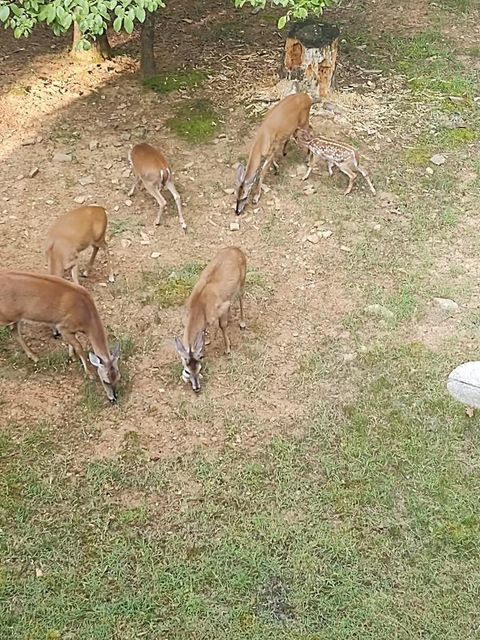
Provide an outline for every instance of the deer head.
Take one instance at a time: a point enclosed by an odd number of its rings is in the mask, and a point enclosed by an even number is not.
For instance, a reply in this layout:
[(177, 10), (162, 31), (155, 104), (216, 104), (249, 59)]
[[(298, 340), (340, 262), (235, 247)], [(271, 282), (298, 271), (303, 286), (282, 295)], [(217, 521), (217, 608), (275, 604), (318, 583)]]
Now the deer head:
[(97, 373), (108, 398), (112, 403), (116, 402), (118, 397), (117, 389), (120, 378), (120, 373), (118, 367), (118, 361), (120, 356), (121, 350), (120, 344), (117, 343), (113, 350), (111, 357), (107, 359), (102, 358), (94, 353), (90, 351), (89, 356), (90, 363), (97, 369)]
[(204, 337), (203, 332), (198, 333), (191, 347), (187, 348), (183, 343), (181, 339), (177, 337), (175, 339), (176, 349), (181, 359), (183, 367), (182, 378), (184, 382), (190, 382), (194, 392), (198, 393), (201, 387), (200, 382), (201, 376), (200, 372), (202, 367), (201, 360), (203, 356), (204, 344)]

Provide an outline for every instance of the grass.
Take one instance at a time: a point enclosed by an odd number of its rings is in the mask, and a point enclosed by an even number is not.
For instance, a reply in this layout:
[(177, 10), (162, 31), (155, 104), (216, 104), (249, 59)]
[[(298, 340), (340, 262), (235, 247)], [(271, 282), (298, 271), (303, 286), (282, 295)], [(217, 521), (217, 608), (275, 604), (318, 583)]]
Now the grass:
[(143, 281), (142, 286), (144, 290), (143, 300), (147, 303), (152, 303), (160, 305), (163, 308), (181, 305), (185, 302), (189, 295), (200, 274), (205, 267), (205, 264), (196, 262), (188, 262), (175, 269), (161, 269), (158, 271), (144, 272), (142, 276)]
[(206, 71), (195, 69), (189, 70), (181, 69), (174, 72), (162, 73), (155, 76), (144, 81), (144, 85), (159, 94), (164, 94), (181, 89), (194, 88), (199, 87), (206, 77)]
[[(71, 473), (71, 462), (47, 425), (4, 429), (0, 443), (3, 492), (1, 507), (3, 563), (1, 589), (4, 606), (0, 627), (2, 639), (69, 637), (108, 639), (120, 634), (126, 640), (140, 637), (181, 639), (227, 637), (236, 640), (320, 638), (326, 639), (438, 637), (463, 638), (480, 623), (474, 587), (480, 558), (479, 480), (472, 470), (480, 463), (479, 430), (465, 420), (461, 408), (447, 398), (442, 382), (451, 364), (448, 354), (430, 352), (414, 342), (406, 345), (372, 348), (359, 359), (356, 376), (360, 391), (354, 403), (329, 405), (315, 398), (301, 439), (281, 438), (252, 455), (230, 448), (220, 455), (192, 455), (169, 461), (149, 461), (143, 457), (135, 434), (128, 435), (119, 459), (85, 463)], [(233, 440), (244, 424), (255, 425), (255, 415), (230, 413), (225, 419), (225, 429)]]
[(166, 121), (166, 125), (176, 134), (191, 143), (202, 143), (207, 141), (213, 137), (217, 133), (219, 126), (219, 119), (211, 104), (208, 100), (200, 99), (195, 99), (181, 104), (177, 109), (175, 115)]

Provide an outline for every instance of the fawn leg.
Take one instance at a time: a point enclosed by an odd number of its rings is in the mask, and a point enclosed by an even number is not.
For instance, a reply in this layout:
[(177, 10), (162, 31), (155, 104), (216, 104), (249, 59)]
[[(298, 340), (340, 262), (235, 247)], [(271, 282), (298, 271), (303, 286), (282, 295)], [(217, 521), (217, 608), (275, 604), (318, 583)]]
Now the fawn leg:
[(162, 195), (160, 191), (160, 186), (155, 183), (144, 183), (146, 190), (154, 197), (157, 202), (159, 206), (159, 211), (157, 217), (155, 221), (155, 225), (159, 225), (160, 223), (161, 216), (166, 204), (166, 201)]
[(177, 191), (172, 180), (166, 182), (165, 186), (170, 192), (174, 198), (175, 202), (178, 212), (178, 216), (180, 224), (185, 232), (187, 230), (187, 226), (183, 217), (181, 200), (180, 196)]
[(240, 291), (239, 298), (240, 318), (239, 326), (243, 331), (246, 327), (246, 324), (244, 320), (243, 296), (243, 289)]
[(337, 165), (339, 169), (349, 177), (349, 182), (347, 188), (344, 193), (344, 195), (348, 195), (351, 191), (355, 180), (357, 176), (350, 163), (346, 162), (345, 163), (341, 163)]
[(20, 327), (20, 323), (16, 322), (13, 326), (13, 330), (16, 338), (18, 342), (29, 359), (36, 363), (38, 362), (38, 357), (25, 343), (21, 334)]
[(71, 270), (72, 279), (75, 284), (80, 285), (78, 273), (78, 263), (75, 263)]
[(373, 195), (376, 195), (376, 191), (369, 176), (369, 174), (367, 170), (359, 164), (357, 166), (358, 171), (361, 173), (368, 185)]
[(315, 158), (314, 154), (310, 151), (308, 151), (308, 163), (307, 161), (308, 167), (306, 174), (302, 177), (302, 181), (304, 181), (308, 179), (312, 172), (315, 162)]

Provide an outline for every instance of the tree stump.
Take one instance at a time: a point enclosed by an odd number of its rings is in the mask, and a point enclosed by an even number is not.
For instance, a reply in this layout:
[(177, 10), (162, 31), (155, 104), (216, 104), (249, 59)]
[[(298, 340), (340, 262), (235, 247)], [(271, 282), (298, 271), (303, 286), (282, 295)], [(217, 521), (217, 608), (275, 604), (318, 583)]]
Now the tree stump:
[(335, 71), (338, 48), (339, 30), (336, 26), (322, 23), (312, 19), (303, 21), (293, 22), (289, 30), (286, 41), (282, 75), (290, 80), (296, 80), (300, 83), (300, 87), (313, 97), (325, 97), (331, 89)]
[(73, 28), (73, 40), (70, 55), (75, 61), (83, 63), (96, 63), (101, 62), (105, 59), (110, 59), (112, 56), (112, 52), (106, 32), (98, 36), (91, 44), (91, 48), (88, 50), (79, 49), (77, 45), (82, 38), (82, 34), (77, 23), (74, 21)]

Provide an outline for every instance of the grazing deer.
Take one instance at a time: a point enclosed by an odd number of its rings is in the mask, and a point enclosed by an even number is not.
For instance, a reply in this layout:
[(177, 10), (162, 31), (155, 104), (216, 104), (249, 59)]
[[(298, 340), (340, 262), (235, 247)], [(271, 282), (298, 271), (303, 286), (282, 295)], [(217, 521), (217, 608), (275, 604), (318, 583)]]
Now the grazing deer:
[(106, 332), (92, 297), (88, 291), (82, 287), (55, 276), (9, 271), (2, 271), (0, 275), (0, 325), (12, 325), (18, 342), (28, 357), (36, 363), (38, 358), (25, 343), (21, 335), (20, 324), (22, 320), (44, 323), (55, 326), (69, 346), (69, 352), (72, 357), (74, 352), (80, 360), (87, 375), (90, 376), (82, 346), (75, 334), (80, 333), (86, 335), (93, 349), (89, 354), (90, 363), (96, 367), (99, 377), (109, 400), (114, 403), (117, 398), (117, 388), (120, 377), (118, 366), (120, 351), (118, 344), (111, 354), (108, 346)]
[(329, 175), (333, 176), (333, 165), (337, 166), (340, 170), (348, 176), (349, 182), (344, 195), (348, 195), (351, 191), (354, 183), (357, 177), (357, 171), (361, 173), (374, 196), (376, 191), (369, 176), (368, 171), (359, 164), (359, 152), (352, 146), (327, 139), (319, 136), (315, 136), (311, 128), (307, 130), (298, 127), (294, 134), (294, 139), (300, 147), (308, 150), (308, 170), (301, 180), (305, 180), (311, 175), (316, 157), (325, 160), (327, 164)]
[(129, 160), (136, 178), (136, 181), (127, 195), (132, 196), (137, 186), (142, 182), (145, 188), (156, 200), (159, 206), (159, 211), (155, 222), (156, 226), (160, 224), (161, 216), (167, 202), (161, 193), (162, 188), (167, 188), (174, 198), (178, 212), (178, 218), (183, 230), (187, 231), (187, 226), (183, 217), (181, 201), (180, 197), (174, 185), (172, 177), (172, 172), (163, 154), (157, 149), (146, 143), (142, 143), (134, 146), (129, 153)]
[(229, 354), (231, 350), (230, 340), (227, 334), (228, 317), (230, 308), (234, 299), (238, 296), (240, 309), (240, 328), (245, 329), (243, 306), (243, 295), (246, 273), (246, 257), (240, 249), (235, 247), (222, 248), (203, 271), (194, 287), (186, 304), (183, 339), (175, 338), (176, 348), (183, 365), (182, 379), (186, 382), (190, 381), (194, 392), (200, 392), (200, 380), (201, 360), (204, 348), (204, 332), (208, 325), (218, 322), (223, 335), (225, 346), (225, 353)]
[(282, 147), (284, 156), (286, 152), (286, 147), (289, 140), (297, 128), (306, 128), (309, 123), (310, 108), (315, 102), (305, 93), (295, 93), (287, 96), (269, 111), (257, 132), (252, 146), (246, 168), (241, 163), (237, 169), (236, 180), (237, 188), (236, 214), (240, 215), (244, 209), (253, 186), (257, 181), (257, 186), (252, 203), (257, 204), (261, 196), (261, 186), (267, 171), (274, 160)]
[(87, 269), (82, 273), (86, 277), (93, 265), (100, 247), (105, 252), (109, 273), (109, 282), (115, 282), (108, 248), (105, 238), (107, 226), (107, 214), (104, 208), (99, 206), (84, 206), (73, 210), (63, 216), (55, 222), (48, 232), (47, 249), (48, 270), (51, 275), (63, 277), (65, 270), (70, 269), (73, 281), (79, 285), (78, 268), (78, 254), (89, 247), (93, 248), (90, 260)]

